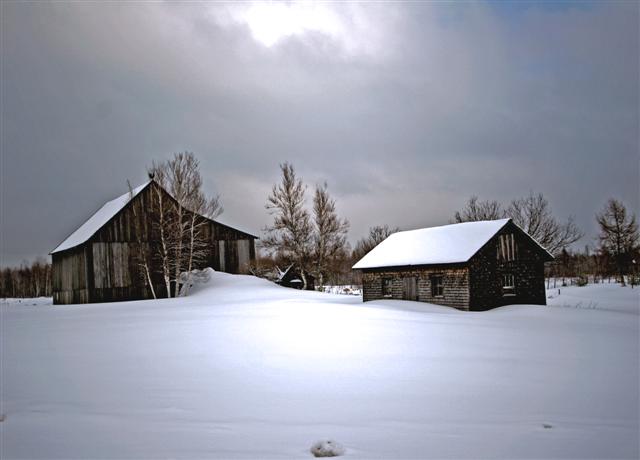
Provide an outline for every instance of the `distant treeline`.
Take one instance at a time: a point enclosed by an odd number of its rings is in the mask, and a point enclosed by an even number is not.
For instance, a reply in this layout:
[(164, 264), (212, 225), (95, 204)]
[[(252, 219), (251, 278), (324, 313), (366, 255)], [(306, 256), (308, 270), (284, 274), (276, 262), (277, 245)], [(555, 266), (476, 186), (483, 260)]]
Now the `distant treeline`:
[(20, 267), (14, 268), (3, 268), (0, 272), (0, 298), (29, 298), (45, 296), (48, 297), (52, 296), (52, 273), (51, 264), (43, 259), (38, 259), (30, 264), (25, 262)]

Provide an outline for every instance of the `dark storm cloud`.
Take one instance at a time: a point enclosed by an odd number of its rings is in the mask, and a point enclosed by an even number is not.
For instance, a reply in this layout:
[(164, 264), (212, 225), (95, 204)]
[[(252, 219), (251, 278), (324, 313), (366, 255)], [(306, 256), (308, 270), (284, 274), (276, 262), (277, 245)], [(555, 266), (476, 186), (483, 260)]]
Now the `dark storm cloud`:
[(182, 150), (194, 151), (202, 161), (208, 191), (221, 193), (226, 209), (224, 219), (256, 232), (269, 220), (263, 206), (281, 161), (291, 161), (310, 184), (327, 180), (342, 213), (352, 221), (352, 240), (362, 235), (371, 224), (387, 223), (405, 228), (446, 222), (471, 194), (503, 200), (542, 190), (559, 216), (573, 214), (592, 237), (594, 213), (609, 196), (617, 196), (638, 210), (638, 5), (632, 2), (602, 3), (556, 9), (529, 7), (506, 14), (493, 4), (323, 4), (314, 15), (330, 17), (327, 26), (289, 35), (270, 47), (261, 44), (246, 18), (248, 4), (58, 3), (2, 3), (2, 254), (5, 265), (46, 253), (105, 201), (125, 191), (125, 180), (144, 181), (146, 165)]

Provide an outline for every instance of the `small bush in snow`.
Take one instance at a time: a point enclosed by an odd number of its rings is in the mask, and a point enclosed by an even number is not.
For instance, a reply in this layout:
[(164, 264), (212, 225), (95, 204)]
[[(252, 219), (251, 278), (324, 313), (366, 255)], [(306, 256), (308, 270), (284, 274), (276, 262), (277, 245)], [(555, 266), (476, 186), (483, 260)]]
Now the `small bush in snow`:
[(345, 450), (340, 444), (334, 441), (330, 440), (320, 440), (313, 444), (310, 451), (315, 457), (329, 457), (340, 456), (344, 454)]

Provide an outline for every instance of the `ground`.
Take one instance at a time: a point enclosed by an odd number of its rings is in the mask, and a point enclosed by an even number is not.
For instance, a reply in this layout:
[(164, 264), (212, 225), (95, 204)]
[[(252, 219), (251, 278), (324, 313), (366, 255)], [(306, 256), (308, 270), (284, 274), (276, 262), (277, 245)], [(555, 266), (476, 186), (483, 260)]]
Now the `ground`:
[(331, 438), (345, 447), (345, 458), (570, 458), (638, 458), (639, 400), (639, 291), (608, 284), (548, 291), (550, 306), (510, 306), (482, 313), (467, 313), (433, 305), (396, 301), (361, 303), (361, 297), (299, 291), (279, 287), (252, 277), (215, 273), (186, 298), (152, 301), (74, 306), (50, 306), (48, 299), (2, 302), (2, 387), (1, 458), (310, 458), (309, 448), (318, 440)]

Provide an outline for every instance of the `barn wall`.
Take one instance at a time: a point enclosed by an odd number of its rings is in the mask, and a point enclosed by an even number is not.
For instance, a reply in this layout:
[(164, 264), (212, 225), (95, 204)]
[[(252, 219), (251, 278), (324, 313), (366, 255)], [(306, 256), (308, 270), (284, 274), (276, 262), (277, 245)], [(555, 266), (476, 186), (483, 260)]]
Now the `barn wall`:
[[(539, 248), (528, 236), (524, 235), (512, 223), (506, 226), (475, 255), (470, 262), (471, 309), (479, 311), (511, 304), (546, 304), (546, 298), (544, 282), (544, 258)], [(500, 261), (497, 256), (499, 235), (514, 233), (516, 248), (516, 258), (512, 261)], [(515, 287), (515, 295), (503, 295), (503, 277), (506, 273), (514, 275)]]
[[(370, 270), (363, 270), (363, 301), (383, 299), (382, 288), (383, 278), (392, 278), (392, 299), (401, 300), (405, 299), (405, 278), (417, 278), (417, 300), (442, 305), (449, 306), (468, 311), (469, 305), (469, 279), (467, 267), (459, 266), (454, 267), (448, 266), (435, 266), (431, 267), (407, 268), (393, 268)], [(443, 276), (443, 296), (432, 297), (432, 276)]]
[(248, 273), (249, 264), (255, 259), (255, 240), (252, 236), (217, 222), (209, 222), (211, 239), (210, 253), (207, 266), (211, 266), (214, 270), (237, 274), (240, 273)]
[(89, 292), (87, 284), (87, 267), (85, 249), (85, 245), (62, 252), (58, 253), (52, 255), (52, 278), (53, 304), (87, 303), (89, 300)]

